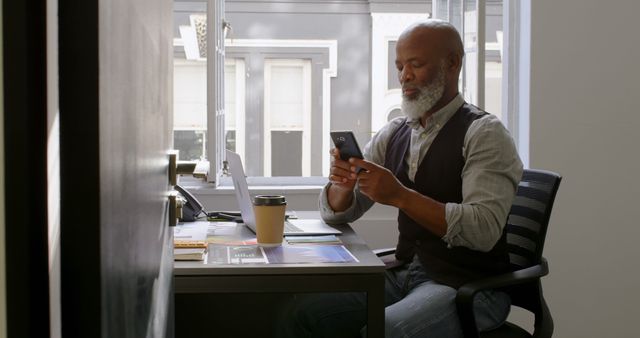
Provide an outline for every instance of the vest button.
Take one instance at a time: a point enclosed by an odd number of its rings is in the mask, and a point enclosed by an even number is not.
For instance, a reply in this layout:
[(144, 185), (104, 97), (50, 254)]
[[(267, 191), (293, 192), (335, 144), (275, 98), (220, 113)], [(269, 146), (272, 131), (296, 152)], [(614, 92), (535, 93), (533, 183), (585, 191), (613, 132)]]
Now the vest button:
[(416, 240), (415, 243), (416, 246), (420, 246), (421, 245), (421, 241), (420, 240)]

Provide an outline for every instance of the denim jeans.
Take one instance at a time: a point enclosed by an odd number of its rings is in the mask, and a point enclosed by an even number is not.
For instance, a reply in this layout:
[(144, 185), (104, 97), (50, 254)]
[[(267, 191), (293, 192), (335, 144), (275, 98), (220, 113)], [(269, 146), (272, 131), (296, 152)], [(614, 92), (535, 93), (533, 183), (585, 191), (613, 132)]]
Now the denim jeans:
[[(427, 277), (418, 259), (414, 258), (410, 264), (386, 271), (385, 292), (385, 337), (412, 337), (459, 338), (463, 337), (455, 306), (456, 289), (435, 282)], [(366, 294), (353, 292), (348, 293), (314, 294), (297, 294), (291, 301), (280, 322), (278, 337), (318, 337), (366, 337)], [(504, 293), (491, 291), (478, 294), (474, 300), (474, 309), (478, 328), (483, 331), (491, 329), (503, 323), (509, 313), (510, 305), (510, 297)]]

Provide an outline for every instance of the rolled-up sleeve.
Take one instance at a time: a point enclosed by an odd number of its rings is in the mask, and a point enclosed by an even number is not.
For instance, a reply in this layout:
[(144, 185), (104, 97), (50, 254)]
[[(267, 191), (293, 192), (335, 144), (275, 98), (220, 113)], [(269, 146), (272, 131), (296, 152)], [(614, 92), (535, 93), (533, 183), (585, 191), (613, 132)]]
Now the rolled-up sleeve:
[[(362, 216), (365, 212), (371, 208), (374, 202), (366, 196), (360, 192), (356, 185), (353, 193), (354, 197), (351, 205), (348, 209), (338, 212), (334, 211), (329, 205), (327, 197), (327, 191), (331, 183), (328, 183), (323, 189), (319, 198), (319, 209), (323, 220), (329, 224), (337, 224), (353, 222)], [(379, 132), (374, 135), (364, 148), (363, 155), (365, 159), (379, 165), (383, 165), (384, 161), (387, 144), (391, 136), (404, 121), (404, 118), (396, 118), (381, 128)]]
[(462, 203), (447, 203), (445, 207), (445, 216), (447, 224), (447, 233), (441, 238), (451, 246), (462, 246), (472, 249), (485, 252), (491, 250), (501, 236), (517, 187), (522, 175), (523, 167), (512, 138), (502, 123), (494, 115), (489, 115), (473, 122), (467, 131), (462, 152), (465, 162), (462, 174)]
[(354, 195), (351, 206), (344, 211), (336, 212), (330, 206), (327, 197), (327, 191), (331, 183), (329, 183), (322, 190), (319, 201), (319, 209), (323, 220), (329, 224), (340, 224), (352, 222), (361, 217), (366, 211), (370, 209), (374, 202), (364, 195), (356, 188), (353, 193)]

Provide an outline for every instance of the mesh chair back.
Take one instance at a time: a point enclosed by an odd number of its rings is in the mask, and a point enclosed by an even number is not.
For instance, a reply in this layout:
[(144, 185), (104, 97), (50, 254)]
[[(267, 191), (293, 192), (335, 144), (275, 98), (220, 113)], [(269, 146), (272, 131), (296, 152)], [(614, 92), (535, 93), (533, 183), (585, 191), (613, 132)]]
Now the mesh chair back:
[(531, 169), (525, 169), (521, 180), (518, 186), (516, 196), (508, 217), (506, 227), (507, 244), (509, 253), (510, 262), (514, 270), (528, 267), (540, 263), (549, 220), (557, 191), (562, 177), (555, 172)]

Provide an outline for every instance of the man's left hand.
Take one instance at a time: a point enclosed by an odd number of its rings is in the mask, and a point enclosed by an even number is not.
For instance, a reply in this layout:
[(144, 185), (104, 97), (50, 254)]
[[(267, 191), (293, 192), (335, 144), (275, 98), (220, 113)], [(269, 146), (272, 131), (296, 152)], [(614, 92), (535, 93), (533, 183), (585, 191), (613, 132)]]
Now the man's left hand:
[(401, 201), (403, 193), (406, 189), (388, 169), (368, 161), (356, 158), (350, 158), (349, 162), (352, 166), (351, 171), (355, 174), (357, 166), (365, 170), (357, 174), (359, 188), (361, 192), (372, 200), (379, 203), (399, 207), (399, 202)]

